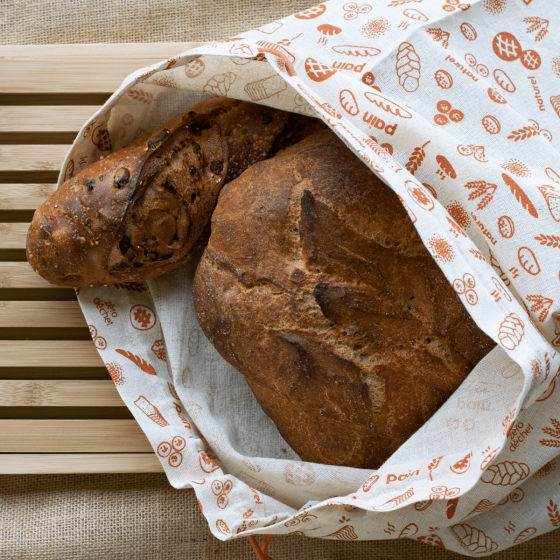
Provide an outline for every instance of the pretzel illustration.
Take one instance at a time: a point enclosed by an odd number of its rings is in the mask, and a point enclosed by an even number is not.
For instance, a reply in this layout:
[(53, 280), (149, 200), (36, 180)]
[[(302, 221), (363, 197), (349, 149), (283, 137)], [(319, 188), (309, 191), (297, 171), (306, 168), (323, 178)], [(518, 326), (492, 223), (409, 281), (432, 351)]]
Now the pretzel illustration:
[(524, 334), (524, 329), (525, 325), (516, 313), (511, 313), (501, 322), (499, 329), (499, 340), (502, 346), (508, 350), (512, 350), (518, 346)]
[(402, 42), (397, 53), (396, 70), (400, 85), (408, 92), (413, 92), (417, 90), (419, 86), (419, 80), (421, 75), (421, 71), (420, 59), (413, 46), (407, 42)]
[(217, 496), (217, 504), (221, 509), (225, 509), (229, 503), (229, 499), (227, 495), (232, 491), (233, 485), (231, 481), (227, 480), (223, 483), (218, 480), (214, 480), (211, 485), (212, 492)]

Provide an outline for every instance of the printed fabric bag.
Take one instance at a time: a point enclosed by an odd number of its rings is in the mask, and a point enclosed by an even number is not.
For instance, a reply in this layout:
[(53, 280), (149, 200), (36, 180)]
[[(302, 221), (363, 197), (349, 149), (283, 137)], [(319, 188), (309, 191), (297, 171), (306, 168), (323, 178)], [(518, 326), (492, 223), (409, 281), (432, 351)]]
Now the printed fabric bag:
[(174, 488), (194, 488), (213, 535), (222, 540), (261, 534), (290, 534), (341, 540), (410, 538), (471, 556), (490, 555), (560, 526), (560, 459), (560, 391), (555, 391), (560, 369), (560, 163), (560, 47), (554, 37), (560, 29), (560, 14), (553, 0), (474, 0), (470, 5), (459, 0), (332, 0), (226, 41), (197, 48), (130, 75), (110, 99), (84, 126), (66, 158), (59, 184), (87, 166), (210, 96), (225, 95), (323, 119), (356, 155), (356, 165), (367, 165), (398, 195), (425, 244), (479, 327), (497, 343), (445, 405), (376, 472), (301, 462), (260, 407), (242, 376), (223, 360), (202, 334), (193, 312), (192, 288), (195, 262), (148, 282), (79, 289), (79, 300), (100, 353), (120, 393), (151, 442)]

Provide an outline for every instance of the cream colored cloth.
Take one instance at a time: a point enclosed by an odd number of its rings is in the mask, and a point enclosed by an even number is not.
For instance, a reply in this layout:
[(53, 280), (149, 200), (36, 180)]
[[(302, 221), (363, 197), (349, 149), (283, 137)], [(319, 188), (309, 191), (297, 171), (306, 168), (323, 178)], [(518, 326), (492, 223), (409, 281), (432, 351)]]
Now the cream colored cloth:
[[(553, 39), (547, 33), (548, 20), (530, 15), (522, 0), (499, 9), (485, 1), (462, 6), (455, 0), (405, 7), (406, 0), (394, 0), (385, 6), (330, 1), (219, 44), (204, 46), (132, 74), (80, 134), (66, 159), (61, 181), (100, 157), (192, 105), (204, 95), (226, 95), (321, 117), (346, 141), (353, 152), (397, 192), (424, 242), (480, 327), (498, 343), (439, 412), (376, 472), (299, 462), (256, 402), (242, 376), (221, 359), (197, 326), (191, 291), (196, 262), (148, 283), (146, 292), (113, 287), (81, 288), (79, 298), (89, 324), (106, 343), (98, 348), (123, 397), (157, 451), (171, 483), (178, 488), (193, 486), (214, 536), (224, 540), (253, 533), (294, 534), (341, 540), (411, 538), (468, 555), (488, 555), (551, 530), (560, 523), (558, 478), (554, 460), (560, 440), (560, 420), (555, 418), (560, 392), (555, 391), (560, 362), (559, 267), (560, 175), (556, 169), (558, 125)], [(499, 17), (500, 32), (487, 25), (489, 17)], [(526, 85), (539, 85), (542, 105)], [(116, 310), (109, 320), (103, 306), (109, 301)], [(112, 142), (94, 142), (94, 130)]]
[[(245, 540), (221, 542), (211, 537), (192, 493), (177, 491), (170, 487), (162, 475), (71, 475), (65, 476), (3, 476), (0, 480), (0, 498), (7, 521), (2, 527), (2, 558), (11, 559), (107, 558), (109, 553), (125, 559), (225, 558), (248, 558), (250, 549)], [(311, 2), (247, 2), (222, 2), (220, 7), (229, 17), (216, 21), (214, 4), (175, 0), (135, 3), (124, 1), (107, 1), (70, 2), (63, 0), (26, 2), (7, 0), (0, 5), (0, 44), (23, 44), (172, 41), (183, 40), (219, 40), (311, 6)], [(458, 558), (456, 554), (407, 540), (376, 542), (345, 542), (277, 536), (269, 550), (276, 560), (292, 558), (402, 559), (416, 558), (429, 559)], [(555, 530), (494, 556), (498, 560), (560, 559), (559, 533)], [(171, 14), (180, 25), (170, 25), (161, 14)], [(505, 5), (505, 2), (487, 2), (488, 7)], [(492, 25), (500, 20), (489, 18)]]

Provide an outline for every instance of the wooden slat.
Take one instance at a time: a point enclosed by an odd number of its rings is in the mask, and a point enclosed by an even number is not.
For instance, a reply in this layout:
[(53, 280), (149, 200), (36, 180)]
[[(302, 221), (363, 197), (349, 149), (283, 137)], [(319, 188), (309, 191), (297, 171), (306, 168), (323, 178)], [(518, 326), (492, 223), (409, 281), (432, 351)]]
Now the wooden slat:
[(151, 44), (58, 45), (44, 46), (0, 46), (0, 93), (67, 92), (81, 93), (112, 92), (120, 85), (125, 77), (135, 71), (200, 45), (200, 43), (157, 43)]
[(45, 327), (87, 327), (87, 323), (79, 305), (78, 301), (0, 301), (0, 327), (11, 327), (15, 328), (32, 327), (40, 328)]
[(22, 288), (26, 289), (31, 288), (48, 288), (57, 289), (60, 287), (50, 283), (44, 279), (34, 271), (28, 262), (0, 262), (0, 289), (5, 288)]
[(56, 189), (56, 184), (0, 184), (0, 210), (36, 210)]
[(125, 406), (112, 380), (95, 380), (87, 379), (85, 380), (0, 380), (0, 406), (6, 407), (39, 406), (56, 407), (77, 406), (92, 407)]
[(0, 363), (1, 367), (78, 367), (104, 367), (104, 363), (92, 341), (38, 341), (16, 340), (0, 340)]
[(30, 224), (26, 223), (0, 223), (0, 249), (25, 249), (27, 232)]
[(0, 474), (48, 474), (99, 473), (147, 473), (164, 472), (162, 465), (155, 453), (140, 453), (116, 454), (21, 454), (0, 455)]
[(134, 420), (13, 420), (0, 420), (0, 453), (123, 453), (132, 452), (141, 453), (154, 451), (138, 423)]
[(144, 473), (163, 472), (163, 467), (155, 453), (129, 453), (99, 454), (87, 453), (85, 454), (0, 454), (0, 474), (48, 474), (99, 473)]
[(59, 171), (66, 155), (69, 151), (71, 146), (66, 144), (40, 145), (27, 145), (0, 145), (0, 171)]
[(82, 105), (78, 106), (0, 106), (0, 132), (31, 132), (35, 133), (48, 132), (78, 132), (86, 121), (98, 110), (99, 106)]

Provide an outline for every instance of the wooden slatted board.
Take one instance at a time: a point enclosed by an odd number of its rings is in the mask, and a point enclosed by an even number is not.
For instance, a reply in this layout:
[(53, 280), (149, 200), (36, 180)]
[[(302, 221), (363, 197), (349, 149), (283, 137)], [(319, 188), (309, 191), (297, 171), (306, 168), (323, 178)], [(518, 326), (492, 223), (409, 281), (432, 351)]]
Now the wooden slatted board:
[(55, 45), (51, 46), (0, 46), (0, 474), (18, 473), (156, 472), (163, 471), (147, 439), (121, 399), (93, 343), (73, 290), (53, 286), (34, 273), (25, 258), (26, 233), (34, 211), (53, 191), (62, 162), (79, 129), (131, 72), (195, 47), (194, 43)]

